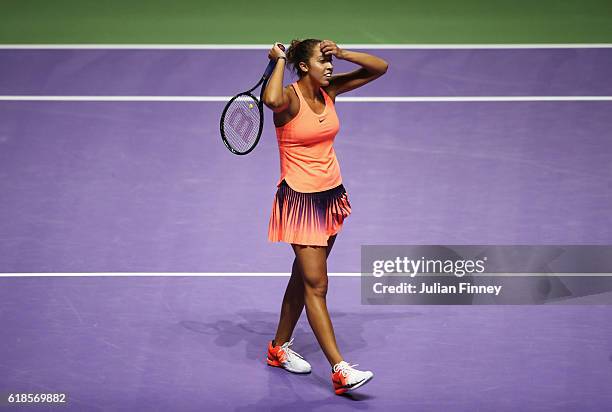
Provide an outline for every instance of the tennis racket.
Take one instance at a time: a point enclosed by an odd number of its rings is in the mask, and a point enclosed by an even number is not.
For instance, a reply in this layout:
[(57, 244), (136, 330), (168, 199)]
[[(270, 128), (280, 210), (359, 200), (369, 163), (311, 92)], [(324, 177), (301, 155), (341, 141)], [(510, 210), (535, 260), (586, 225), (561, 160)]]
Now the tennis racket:
[[(266, 69), (263, 75), (256, 85), (247, 91), (238, 94), (231, 98), (223, 110), (220, 121), (220, 131), (223, 142), (228, 149), (233, 153), (237, 155), (245, 155), (249, 153), (254, 149), (258, 142), (262, 133), (264, 120), (262, 96), (267, 85), (268, 80), (276, 64), (276, 60), (270, 60)], [(261, 85), (262, 86), (258, 100), (251, 92)], [(281, 44), (277, 44), (280, 49), (284, 51), (285, 47)]]

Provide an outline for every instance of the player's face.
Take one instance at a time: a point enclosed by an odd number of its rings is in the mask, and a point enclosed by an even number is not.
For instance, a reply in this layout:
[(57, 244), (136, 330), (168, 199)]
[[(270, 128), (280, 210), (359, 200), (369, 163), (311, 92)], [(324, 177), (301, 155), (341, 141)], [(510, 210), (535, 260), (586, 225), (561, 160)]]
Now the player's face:
[(316, 44), (313, 48), (312, 54), (308, 62), (308, 75), (314, 80), (324, 86), (329, 85), (330, 78), (333, 71), (332, 57), (331, 55), (323, 56), (320, 49), (320, 45)]

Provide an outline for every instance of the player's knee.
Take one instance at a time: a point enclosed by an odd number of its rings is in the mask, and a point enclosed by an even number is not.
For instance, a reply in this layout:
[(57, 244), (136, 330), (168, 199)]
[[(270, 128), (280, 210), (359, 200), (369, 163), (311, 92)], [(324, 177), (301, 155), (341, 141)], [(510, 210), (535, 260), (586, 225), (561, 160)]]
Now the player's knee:
[(326, 297), (328, 289), (328, 285), (327, 278), (323, 279), (320, 279), (322, 280), (310, 284), (306, 287), (305, 292), (310, 295), (312, 296), (321, 297)]

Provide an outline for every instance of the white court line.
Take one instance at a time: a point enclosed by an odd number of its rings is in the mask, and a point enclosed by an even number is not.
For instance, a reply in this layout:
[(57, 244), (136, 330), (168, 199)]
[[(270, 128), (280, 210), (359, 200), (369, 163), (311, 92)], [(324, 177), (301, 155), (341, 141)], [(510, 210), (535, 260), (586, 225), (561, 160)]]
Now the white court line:
[[(369, 103), (436, 102), (534, 102), (557, 101), (612, 101), (612, 96), (417, 96), (413, 97), (403, 96), (379, 96), (345, 97), (341, 96), (336, 99), (340, 102)], [(226, 102), (233, 96), (59, 96), (25, 95), (0, 95), (0, 101), (74, 101), (97, 102)]]
[[(289, 277), (291, 273), (285, 272), (253, 273), (236, 273), (214, 272), (103, 272), (81, 273), (75, 272), (59, 273), (51, 273), (45, 272), (43, 273), (0, 273), (0, 278), (7, 277), (13, 278), (14, 277)], [(347, 277), (360, 276), (360, 273), (329, 273), (328, 276), (339, 277)]]
[[(285, 272), (240, 273), (210, 272), (93, 272), (89, 273), (69, 272), (60, 272), (56, 273), (46, 272), (36, 273), (0, 273), (0, 278), (35, 277), (289, 277), (291, 273)], [(469, 276), (476, 277), (500, 277), (504, 276), (521, 277), (552, 276), (558, 277), (581, 276), (612, 277), (612, 273), (474, 273)], [(361, 277), (361, 272), (337, 272), (327, 274), (331, 277)], [(418, 280), (419, 276), (413, 277), (413, 279)], [(384, 280), (385, 276), (378, 279)], [(387, 275), (393, 277), (393, 273)]]
[[(1, 44), (0, 49), (47, 49), (51, 50), (58, 49), (148, 49), (171, 50), (268, 50), (272, 44)], [(407, 50), (430, 49), (434, 50), (439, 49), (551, 49), (568, 48), (572, 49), (579, 48), (612, 48), (612, 43), (541, 43), (521, 44), (501, 43), (499, 44), (339, 44), (342, 48), (353, 49), (369, 49), (373, 50), (392, 49)]]

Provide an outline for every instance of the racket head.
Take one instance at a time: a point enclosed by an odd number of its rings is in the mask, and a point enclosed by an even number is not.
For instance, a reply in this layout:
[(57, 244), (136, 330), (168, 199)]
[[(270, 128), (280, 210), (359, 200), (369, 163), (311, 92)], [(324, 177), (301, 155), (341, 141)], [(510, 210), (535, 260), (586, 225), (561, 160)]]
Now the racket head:
[(249, 92), (245, 92), (237, 95), (230, 99), (223, 110), (220, 122), (220, 131), (223, 142), (230, 152), (239, 155), (245, 155), (251, 152), (257, 144), (261, 136), (263, 128), (263, 108), (259, 100)]

